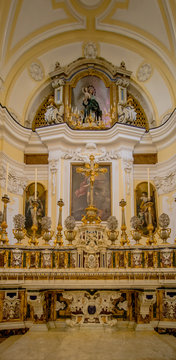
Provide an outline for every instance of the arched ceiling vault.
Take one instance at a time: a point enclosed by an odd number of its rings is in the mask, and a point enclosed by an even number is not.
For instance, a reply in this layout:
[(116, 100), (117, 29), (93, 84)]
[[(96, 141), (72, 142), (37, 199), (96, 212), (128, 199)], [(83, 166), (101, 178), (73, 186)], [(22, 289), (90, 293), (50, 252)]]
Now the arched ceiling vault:
[[(131, 71), (133, 83), (145, 94), (153, 110), (153, 115), (159, 124), (165, 116), (174, 109), (176, 101), (176, 83), (175, 79), (176, 69), (176, 4), (175, 0), (63, 0), (0, 0), (0, 99), (1, 103), (14, 113), (19, 121), (23, 124), (29, 112), (29, 108), (40, 90), (48, 85), (49, 74), (57, 60), (64, 66), (82, 56), (82, 46), (85, 41), (95, 41), (99, 49), (99, 55), (110, 61), (115, 65), (119, 65), (121, 61), (125, 61), (127, 69)], [(30, 77), (29, 66), (34, 62), (40, 64), (43, 71), (43, 79), (36, 81)], [(138, 73), (141, 66), (146, 63), (150, 65), (152, 70), (150, 78), (144, 81), (139, 80)]]

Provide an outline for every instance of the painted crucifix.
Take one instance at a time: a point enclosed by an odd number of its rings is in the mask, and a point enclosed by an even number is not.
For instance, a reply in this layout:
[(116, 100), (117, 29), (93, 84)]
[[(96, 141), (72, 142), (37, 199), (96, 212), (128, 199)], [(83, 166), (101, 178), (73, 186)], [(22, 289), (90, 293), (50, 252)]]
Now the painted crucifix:
[(93, 194), (93, 190), (94, 186), (95, 178), (102, 173), (106, 173), (107, 171), (107, 169), (103, 167), (104, 168), (99, 167), (99, 164), (94, 162), (95, 158), (93, 154), (91, 154), (89, 158), (90, 159), (90, 163), (86, 163), (85, 162), (84, 167), (78, 167), (76, 170), (77, 173), (81, 173), (90, 178), (90, 201), (88, 206), (86, 209), (86, 216), (83, 217), (82, 221), (85, 223), (90, 222), (88, 223), (96, 222), (100, 222), (101, 220), (97, 215), (97, 210), (98, 210), (94, 205)]

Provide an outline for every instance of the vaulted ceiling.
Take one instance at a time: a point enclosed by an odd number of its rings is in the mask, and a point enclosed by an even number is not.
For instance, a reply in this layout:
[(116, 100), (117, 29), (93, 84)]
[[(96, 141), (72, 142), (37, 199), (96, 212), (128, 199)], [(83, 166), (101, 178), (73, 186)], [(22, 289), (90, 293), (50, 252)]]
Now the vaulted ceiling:
[[(145, 98), (149, 105), (153, 117), (157, 125), (163, 122), (175, 107), (176, 99), (176, 0), (42, 0), (0, 0), (0, 102), (9, 109), (20, 123), (24, 124), (31, 114), (31, 109), (41, 93), (40, 102), (45, 95), (45, 90), (50, 85), (49, 72), (53, 70), (57, 60), (63, 67), (83, 55), (83, 46), (85, 42), (92, 41), (97, 44), (98, 55), (119, 66), (122, 60), (126, 63), (126, 68), (132, 72), (132, 81), (135, 87)], [(31, 76), (31, 64), (37, 64), (40, 71), (40, 76)]]

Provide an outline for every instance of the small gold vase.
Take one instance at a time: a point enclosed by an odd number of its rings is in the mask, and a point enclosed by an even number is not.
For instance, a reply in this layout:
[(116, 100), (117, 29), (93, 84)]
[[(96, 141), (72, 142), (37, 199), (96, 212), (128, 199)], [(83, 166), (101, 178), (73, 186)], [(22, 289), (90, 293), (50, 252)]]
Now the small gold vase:
[(134, 241), (135, 239), (136, 243), (135, 245), (140, 245), (139, 240), (140, 242), (141, 236), (141, 231), (140, 231), (136, 229), (132, 230), (131, 229), (131, 234), (133, 238)]
[(16, 228), (18, 229), (14, 229), (12, 230), (14, 235), (15, 239), (17, 239), (17, 243), (14, 245), (21, 245), (22, 240), (24, 239), (27, 231), (25, 230), (27, 229), (21, 228)]
[(65, 230), (64, 232), (66, 239), (69, 243), (68, 244), (70, 247), (72, 244), (72, 242), (75, 238), (77, 232), (75, 231), (77, 230)]
[(42, 237), (45, 242), (45, 245), (49, 245), (49, 241), (52, 239), (54, 232), (55, 231), (49, 230), (43, 230), (42, 233)]
[(115, 245), (115, 241), (118, 239), (119, 231), (117, 230), (108, 230), (107, 233), (108, 238), (111, 242), (112, 245)]

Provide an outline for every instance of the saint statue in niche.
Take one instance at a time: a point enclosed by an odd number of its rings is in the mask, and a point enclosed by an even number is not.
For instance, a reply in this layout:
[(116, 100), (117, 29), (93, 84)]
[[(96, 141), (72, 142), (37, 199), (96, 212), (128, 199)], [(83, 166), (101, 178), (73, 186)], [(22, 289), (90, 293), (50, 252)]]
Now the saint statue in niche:
[[(35, 184), (31, 183), (27, 188), (25, 192), (25, 216), (26, 220), (25, 223), (25, 227), (27, 231), (28, 236), (30, 236), (32, 232), (31, 229), (32, 224), (33, 226), (33, 222), (34, 212), (33, 203), (35, 191)], [(46, 196), (46, 192), (42, 184), (38, 183), (37, 184), (37, 204), (38, 202), (37, 211), (37, 221), (38, 225), (37, 236), (41, 236), (41, 220), (44, 215), (45, 217), (45, 208)]]
[(86, 121), (86, 117), (88, 118), (90, 115), (90, 121), (95, 122), (97, 125), (100, 121), (108, 127), (111, 120), (110, 115), (108, 115), (110, 111), (110, 88), (106, 86), (103, 80), (97, 76), (93, 75), (89, 75), (81, 78), (72, 89), (71, 104), (72, 112), (75, 113), (79, 112), (80, 118), (81, 116), (81, 121), (86, 128), (88, 121)]
[[(136, 208), (137, 216), (141, 219), (143, 235), (148, 235), (148, 229), (147, 231), (148, 221), (148, 209), (146, 205), (146, 204), (148, 201), (148, 186), (147, 182), (139, 183), (136, 189)], [(156, 207), (155, 194), (155, 190), (152, 184), (150, 184), (150, 187), (151, 201), (153, 204), (151, 211), (152, 209), (152, 223), (154, 228), (153, 232), (154, 232), (157, 226)]]
[(97, 122), (102, 119), (102, 112), (99, 105), (98, 101), (95, 99), (96, 91), (94, 86), (93, 85), (89, 85), (86, 87), (82, 88), (84, 95), (83, 101), (84, 111), (83, 123), (85, 123), (87, 116), (91, 115), (92, 113), (95, 114), (95, 122)]

